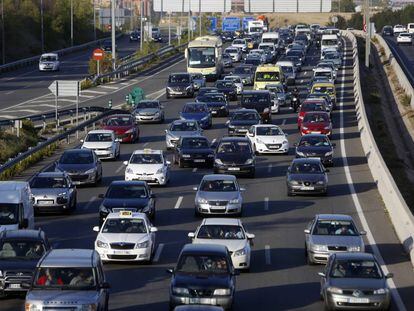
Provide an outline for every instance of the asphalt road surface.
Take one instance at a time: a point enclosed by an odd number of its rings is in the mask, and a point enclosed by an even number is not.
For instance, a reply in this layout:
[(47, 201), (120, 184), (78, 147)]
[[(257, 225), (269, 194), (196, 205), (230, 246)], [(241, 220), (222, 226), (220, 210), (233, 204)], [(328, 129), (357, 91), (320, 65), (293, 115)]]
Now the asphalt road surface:
[[(252, 252), (251, 271), (238, 276), (234, 310), (323, 310), (323, 304), (319, 298), (319, 278), (317, 274), (324, 266), (308, 266), (305, 261), (304, 250), (304, 228), (316, 213), (343, 213), (352, 215), (361, 229), (368, 231), (366, 242), (369, 251), (379, 252), (386, 264), (385, 268), (395, 275), (390, 285), (394, 296), (392, 310), (414, 310), (414, 274), (408, 258), (396, 237), (367, 164), (361, 144), (355, 110), (352, 74), (352, 53), (347, 42), (345, 53), (344, 69), (338, 72), (337, 90), (338, 94), (338, 109), (333, 113), (334, 131), (333, 139), (336, 144), (334, 167), (329, 172), (329, 188), (327, 197), (305, 196), (287, 197), (285, 180), (286, 170), (294, 155), (294, 149), (289, 155), (257, 156), (256, 179), (240, 179), (240, 184), (247, 189), (244, 193), (244, 212), (242, 220), (248, 231), (256, 235)], [(198, 185), (203, 175), (213, 171), (206, 169), (181, 169), (173, 166), (170, 184), (164, 188), (154, 188), (157, 198), (155, 224), (158, 228), (156, 253), (153, 265), (129, 264), (105, 264), (105, 271), (111, 286), (110, 309), (119, 311), (136, 310), (168, 310), (168, 293), (170, 278), (165, 269), (174, 266), (182, 246), (188, 242), (187, 233), (194, 230), (202, 220), (194, 216), (194, 192), (191, 187)], [(78, 188), (78, 209), (74, 215), (38, 217), (35, 223), (46, 232), (55, 248), (92, 248), (96, 235), (91, 228), (98, 223), (99, 194), (104, 192), (111, 181), (124, 179), (123, 161), (128, 159), (133, 150), (146, 148), (165, 149), (165, 129), (169, 123), (178, 117), (178, 113), (187, 99), (166, 100), (164, 90), (165, 83), (169, 73), (186, 70), (184, 62), (178, 60), (173, 64), (169, 64), (131, 82), (143, 88), (153, 98), (160, 98), (166, 109), (166, 123), (159, 125), (142, 125), (139, 144), (122, 144), (120, 160), (103, 163), (104, 175), (101, 185), (90, 188)], [(289, 134), (288, 138), (292, 146), (299, 138), (295, 114), (287, 108), (282, 108), (280, 114), (273, 116), (273, 123), (279, 125)], [(313, 47), (307, 57), (307, 64), (296, 81), (303, 91), (311, 74), (311, 67), (319, 60), (319, 52)], [(125, 95), (131, 86), (118, 85), (118, 89), (97, 99), (90, 99), (91, 103), (98, 104), (112, 98), (115, 106), (121, 104)], [(226, 134), (225, 118), (218, 118), (213, 121), (213, 128), (203, 132), (210, 140), (217, 139)], [(10, 298), (1, 302), (1, 311), (23, 310), (24, 298)], [(231, 102), (232, 109), (237, 109), (237, 102)]]

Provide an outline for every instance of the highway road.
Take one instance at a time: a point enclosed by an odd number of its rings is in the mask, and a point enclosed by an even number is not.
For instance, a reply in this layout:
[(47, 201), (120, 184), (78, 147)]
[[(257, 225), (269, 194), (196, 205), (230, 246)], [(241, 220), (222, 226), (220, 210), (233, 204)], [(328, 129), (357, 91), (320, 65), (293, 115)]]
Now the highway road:
[[(347, 41), (345, 52), (345, 66), (338, 74), (337, 89), (339, 101), (337, 110), (333, 113), (334, 131), (333, 139), (336, 144), (334, 167), (329, 172), (329, 192), (326, 197), (310, 196), (287, 197), (285, 180), (286, 170), (293, 157), (293, 148), (289, 155), (257, 156), (256, 179), (240, 179), (241, 185), (247, 189), (244, 195), (245, 207), (242, 219), (248, 231), (256, 235), (252, 254), (251, 271), (237, 276), (237, 289), (234, 310), (323, 310), (323, 305), (319, 298), (319, 278), (317, 274), (324, 266), (308, 266), (305, 261), (303, 229), (316, 213), (344, 213), (352, 215), (361, 229), (368, 231), (366, 242), (369, 251), (379, 252), (385, 264), (384, 268), (395, 274), (391, 284), (394, 297), (392, 310), (414, 310), (414, 274), (408, 258), (396, 237), (367, 164), (367, 160), (362, 149), (357, 123), (353, 93), (352, 54)], [(182, 246), (188, 242), (187, 233), (194, 230), (202, 219), (194, 216), (194, 192), (191, 187), (198, 185), (204, 174), (211, 173), (209, 169), (183, 169), (173, 166), (170, 184), (164, 188), (153, 187), (157, 197), (155, 225), (159, 228), (156, 254), (153, 265), (129, 264), (105, 264), (105, 271), (111, 285), (110, 309), (119, 311), (136, 310), (168, 310), (168, 292), (170, 277), (164, 269), (174, 266)], [(111, 181), (123, 179), (124, 169), (122, 161), (127, 160), (134, 150), (144, 148), (165, 149), (164, 130), (168, 124), (154, 125), (141, 125), (141, 138), (138, 144), (125, 144), (121, 146), (121, 159), (103, 163), (104, 177), (101, 185), (91, 188), (78, 188), (78, 209), (74, 215), (38, 217), (36, 222), (47, 234), (55, 248), (92, 248), (96, 235), (91, 228), (98, 223), (99, 194), (104, 192)], [(181, 107), (188, 99), (166, 100), (163, 88), (169, 73), (185, 70), (184, 62), (179, 61), (166, 65), (155, 73), (135, 78), (134, 84), (144, 88), (151, 97), (161, 99), (165, 107), (167, 124), (177, 118)], [(279, 115), (274, 115), (273, 123), (280, 125), (287, 134), (291, 145), (299, 140), (295, 114), (284, 107)], [(297, 81), (304, 93), (307, 81), (311, 76), (311, 69), (319, 57), (317, 50), (312, 47), (305, 67)], [(98, 99), (91, 99), (90, 103), (99, 104), (112, 97), (115, 105), (122, 103), (129, 86), (118, 85), (118, 89)], [(204, 132), (210, 140), (217, 139), (226, 134), (225, 118), (214, 119), (213, 128)], [(11, 298), (1, 302), (1, 311), (23, 310), (24, 298)], [(231, 102), (232, 110), (237, 109), (237, 102)]]
[(392, 36), (385, 36), (383, 37), (389, 46), (395, 57), (399, 63), (410, 82), (414, 86), (414, 45), (398, 45), (397, 42), (396, 37)]

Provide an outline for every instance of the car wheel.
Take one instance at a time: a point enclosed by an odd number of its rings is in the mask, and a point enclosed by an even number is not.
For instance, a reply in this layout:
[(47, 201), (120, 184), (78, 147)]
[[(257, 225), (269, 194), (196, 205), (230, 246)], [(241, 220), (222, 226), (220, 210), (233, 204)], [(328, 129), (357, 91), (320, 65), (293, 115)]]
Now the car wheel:
[(195, 206), (194, 212), (194, 216), (197, 218), (201, 217), (201, 215), (196, 207)]
[(71, 207), (70, 212), (73, 213), (77, 208), (77, 200), (76, 195), (73, 200), (73, 203)]
[(289, 197), (293, 196), (293, 194), (288, 188), (287, 190), (287, 196)]
[(180, 168), (184, 168), (186, 166), (181, 162), (180, 158), (178, 161), (178, 165)]

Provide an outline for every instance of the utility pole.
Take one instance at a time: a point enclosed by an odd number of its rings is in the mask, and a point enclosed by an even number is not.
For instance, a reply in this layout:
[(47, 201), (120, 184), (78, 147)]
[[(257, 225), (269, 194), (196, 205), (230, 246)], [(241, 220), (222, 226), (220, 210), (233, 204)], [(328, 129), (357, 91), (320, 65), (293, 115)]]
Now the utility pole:
[(144, 4), (142, 0), (141, 0), (140, 5), (140, 49), (142, 52), (143, 46), (143, 34), (144, 36), (143, 27), (143, 16)]
[(74, 43), (73, 36), (73, 0), (71, 0), (71, 46), (73, 46), (73, 41)]
[(133, 31), (133, 19), (134, 13), (132, 0), (130, 0), (130, 30)]
[(202, 36), (202, 15), (201, 4), (201, 0), (199, 0), (199, 35)]
[(369, 68), (370, 52), (370, 34), (371, 30), (370, 23), (370, 11), (369, 0), (365, 0), (365, 17), (366, 37), (366, 42), (365, 61), (365, 65), (368, 69)]
[(43, 15), (43, 0), (41, 0), (40, 3), (40, 9), (41, 25), (41, 50), (43, 54), (44, 52), (44, 32)]
[(191, 0), (189, 0), (188, 3), (189, 3), (188, 18), (188, 40), (191, 40)]
[(6, 54), (5, 47), (5, 31), (4, 14), (4, 0), (1, 0), (1, 9), (2, 27), (2, 63), (5, 64), (6, 62), (6, 57), (5, 52)]
[(93, 19), (94, 35), (94, 41), (98, 40), (97, 39), (96, 28), (96, 15), (95, 0), (93, 0)]
[(172, 12), (170, 11), (169, 10), (168, 15), (169, 15), (168, 22), (169, 27), (168, 30), (168, 45), (171, 45), (171, 16)]
[(115, 39), (116, 41), (115, 34), (116, 26), (115, 17), (116, 19), (115, 12), (115, 0), (112, 0), (111, 3), (111, 13), (112, 17), (111, 22), (112, 22), (111, 31), (112, 51), (112, 66), (114, 71), (116, 68), (116, 44)]

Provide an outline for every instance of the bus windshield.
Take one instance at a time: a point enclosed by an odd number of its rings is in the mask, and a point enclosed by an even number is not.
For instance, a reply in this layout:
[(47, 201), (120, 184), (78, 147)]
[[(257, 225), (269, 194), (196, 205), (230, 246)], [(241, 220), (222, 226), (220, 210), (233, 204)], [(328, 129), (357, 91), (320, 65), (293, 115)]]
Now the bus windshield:
[(256, 80), (257, 82), (268, 81), (280, 81), (279, 72), (257, 72), (256, 75)]
[(215, 48), (213, 47), (195, 47), (193, 48), (189, 48), (188, 51), (188, 66), (191, 68), (203, 68), (214, 67), (216, 63), (215, 58)]

